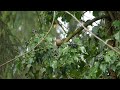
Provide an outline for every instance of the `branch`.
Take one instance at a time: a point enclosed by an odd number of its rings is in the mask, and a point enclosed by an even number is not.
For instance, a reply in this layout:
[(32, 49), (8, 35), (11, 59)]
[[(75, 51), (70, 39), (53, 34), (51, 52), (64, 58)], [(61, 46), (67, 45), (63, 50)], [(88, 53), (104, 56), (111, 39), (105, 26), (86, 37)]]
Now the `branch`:
[(25, 53), (21, 55), (19, 55), (12, 59), (0, 65), (0, 68), (5, 65), (13, 61), (17, 60), (17, 58), (22, 57), (22, 56), (27, 54), (33, 51), (34, 51), (35, 48), (43, 42), (50, 32), (53, 26), (53, 24), (55, 20), (55, 11), (54, 11), (52, 23), (50, 28), (47, 33), (41, 40), (33, 49), (28, 52)]
[[(59, 25), (63, 30), (66, 34), (67, 34), (67, 33), (63, 27), (64, 26), (66, 28), (62, 23), (57, 20), (57, 22)], [(61, 24), (60, 25), (60, 23), (61, 23)], [(62, 27), (62, 25), (63, 25), (63, 26)]]
[[(107, 42), (106, 42), (97, 36), (85, 27), (87, 26), (87, 25), (92, 23), (92, 21), (96, 21), (97, 20), (103, 18), (103, 17), (103, 16), (102, 16), (98, 18), (96, 18), (85, 24), (86, 25), (81, 24), (81, 23), (77, 18), (67, 11), (64, 11), (67, 13), (75, 19), (82, 27), (80, 28), (82, 28), (86, 31), (87, 31), (96, 38), (100, 41), (104, 43), (106, 45), (111, 49), (120, 55), (120, 52), (111, 46), (112, 45), (107, 44)], [(74, 31), (74, 35), (76, 35), (76, 31)], [(79, 32), (78, 29), (77, 31)], [(104, 15), (104, 17), (104, 19), (105, 17)], [(107, 17), (108, 17), (108, 16), (107, 15)], [(71, 36), (72, 36), (72, 35), (71, 34)], [(69, 35), (69, 37), (70, 37), (70, 36)]]
[(110, 16), (112, 21), (116, 20), (115, 19), (111, 11), (108, 11), (108, 13)]
[[(86, 27), (90, 25), (94, 22), (101, 19), (105, 18), (109, 18), (108, 17), (107, 15), (102, 15), (104, 16), (100, 16), (93, 19), (85, 23), (84, 26)], [(85, 28), (83, 27), (81, 27), (79, 28), (68, 36), (65, 40), (64, 42), (67, 42), (73, 37), (77, 34), (82, 30)], [(80, 24), (81, 24), (79, 20), (77, 20)], [(66, 11), (66, 13), (67, 13), (67, 12)]]

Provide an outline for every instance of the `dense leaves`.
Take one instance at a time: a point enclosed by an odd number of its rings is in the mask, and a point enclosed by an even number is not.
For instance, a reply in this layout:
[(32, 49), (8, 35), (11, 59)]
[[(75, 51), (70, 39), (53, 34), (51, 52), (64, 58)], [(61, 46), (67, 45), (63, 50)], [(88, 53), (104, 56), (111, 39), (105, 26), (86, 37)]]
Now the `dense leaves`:
[[(66, 38), (70, 35), (74, 33), (75, 29), (81, 27), (76, 24), (75, 25), (70, 21), (74, 19), (68, 14), (63, 11), (56, 11), (55, 14), (55, 21), (60, 17), (62, 17), (62, 21), (68, 22), (69, 24), (68, 30), (67, 30), (63, 30), (63, 28), (68, 28), (63, 26), (62, 28), (57, 27), (53, 26), (50, 31), (49, 31), (52, 24), (54, 11), (2, 11), (0, 17), (0, 53), (0, 64), (2, 64), (9, 60), (13, 59), (13, 62), (5, 64), (4, 66), (0, 66), (1, 70), (0, 78), (4, 78), (27, 79), (81, 79), (115, 79), (120, 77), (120, 69), (119, 54), (114, 51), (106, 46), (105, 43), (109, 44), (112, 46), (119, 51), (120, 32), (119, 33), (120, 26), (119, 28), (120, 24), (119, 18), (117, 18), (113, 21), (108, 21), (107, 19), (103, 18), (98, 25), (92, 27), (91, 32), (92, 32), (106, 42), (104, 43), (102, 42), (84, 30), (81, 30), (81, 33), (71, 38), (70, 41), (62, 43), (62, 45), (58, 47), (56, 44), (55, 39), (59, 38), (61, 41), (64, 37)], [(70, 11), (70, 13), (74, 15), (80, 21), (82, 17), (86, 11)], [(96, 18), (107, 13), (104, 11), (93, 11), (92, 15)], [(108, 43), (109, 40), (114, 40), (115, 43), (114, 47), (112, 43)], [(114, 28), (114, 33), (108, 34), (109, 31), (113, 30)], [(109, 29), (105, 28), (110, 24), (111, 25)], [(107, 22), (109, 24), (104, 24)], [(72, 31), (68, 31), (71, 30), (72, 27)], [(67, 33), (64, 32), (66, 31)], [(60, 37), (63, 36), (62, 38)]]

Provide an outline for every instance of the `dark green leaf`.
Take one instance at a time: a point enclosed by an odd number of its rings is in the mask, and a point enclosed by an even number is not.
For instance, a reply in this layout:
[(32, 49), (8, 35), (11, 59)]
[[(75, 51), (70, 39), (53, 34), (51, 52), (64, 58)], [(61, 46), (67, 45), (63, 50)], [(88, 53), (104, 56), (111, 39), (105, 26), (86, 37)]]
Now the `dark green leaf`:
[(99, 15), (99, 11), (93, 11), (93, 16), (98, 17)]

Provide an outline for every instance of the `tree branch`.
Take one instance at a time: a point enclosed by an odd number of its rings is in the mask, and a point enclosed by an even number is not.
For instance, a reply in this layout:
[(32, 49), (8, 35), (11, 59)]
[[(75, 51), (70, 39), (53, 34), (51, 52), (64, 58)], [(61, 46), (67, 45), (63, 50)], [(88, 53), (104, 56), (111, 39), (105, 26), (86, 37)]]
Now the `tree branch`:
[[(64, 32), (67, 34), (67, 33), (63, 27), (64, 26), (66, 28), (62, 23), (57, 20), (57, 22)], [(60, 23), (61, 23), (61, 24), (60, 25)], [(63, 25), (63, 26), (62, 27), (62, 25)]]
[(35, 47), (29, 51), (24, 53), (25, 54), (21, 54), (10, 60), (0, 65), (0, 68), (9, 63), (13, 61), (14, 61), (18, 60), (16, 59), (19, 58), (33, 51), (34, 51), (35, 48), (43, 42), (50, 32), (53, 26), (53, 24), (55, 20), (56, 14), (54, 10), (52, 23), (47, 33), (46, 34), (36, 46), (35, 44)]
[(115, 19), (111, 11), (108, 11), (108, 15), (109, 14), (112, 21), (116, 20)]
[[(87, 31), (100, 41), (102, 42), (111, 49), (120, 55), (120, 52), (116, 49), (110, 45), (108, 44), (106, 43), (108, 42), (106, 42), (97, 36), (89, 30), (82, 24), (81, 23), (77, 18), (70, 13), (66, 11), (66, 13), (67, 13), (71, 16), (80, 24), (81, 24), (81, 25), (85, 30), (86, 31)], [(91, 20), (94, 21), (94, 20), (95, 19)], [(101, 18), (101, 17), (100, 16), (100, 18)], [(75, 34), (75, 33), (74, 32), (74, 34)]]
[[(87, 22), (83, 25), (86, 27), (90, 25), (94, 22), (101, 19), (108, 18), (110, 17), (107, 15), (102, 15), (104, 16), (100, 16), (93, 19), (89, 21), (85, 21)], [(68, 36), (64, 41), (65, 42), (67, 42), (73, 37), (77, 34), (82, 30), (85, 28), (83, 27), (81, 27), (79, 28)]]

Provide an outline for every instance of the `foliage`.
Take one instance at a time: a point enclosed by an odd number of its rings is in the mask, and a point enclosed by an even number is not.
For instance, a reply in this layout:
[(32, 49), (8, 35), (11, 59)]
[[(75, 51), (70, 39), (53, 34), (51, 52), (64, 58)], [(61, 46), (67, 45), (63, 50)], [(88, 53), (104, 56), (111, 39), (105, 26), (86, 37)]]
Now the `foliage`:
[[(1, 51), (7, 52), (9, 53), (2, 53), (2, 57), (4, 56), (7, 57), (7, 55), (12, 58), (8, 58), (7, 61), (12, 59), (15, 58), (13, 63), (9, 63), (7, 64), (5, 69), (1, 71), (0, 77), (3, 78), (29, 79), (102, 79), (100, 78), (109, 79), (113, 78), (116, 73), (118, 79), (120, 76), (120, 72), (119, 74), (120, 69), (119, 54), (115, 52), (111, 49), (107, 47), (104, 43), (97, 39), (93, 36), (88, 34), (83, 30), (77, 37), (77, 35), (73, 37), (71, 42), (67, 42), (63, 43), (60, 47), (58, 47), (54, 44), (55, 42), (54, 38), (56, 38), (56, 28), (52, 27), (51, 31), (48, 33), (48, 31), (51, 25), (52, 25), (53, 15), (53, 11), (26, 11), (28, 12), (22, 11), (4, 11), (0, 13), (2, 14), (0, 17), (0, 23), (3, 22), (8, 25), (7, 26), (7, 30), (2, 24), (0, 27), (1, 31), (0, 32), (0, 37), (2, 37), (0, 46)], [(120, 22), (119, 20), (111, 21), (111, 27), (114, 27), (115, 33), (108, 35), (108, 31), (106, 29), (106, 24), (101, 20), (100, 24), (96, 25), (98, 26), (93, 26), (91, 31), (103, 40), (107, 40), (110, 35), (110, 40), (111, 39), (115, 38), (116, 42), (116, 46), (113, 48), (117, 48), (119, 51), (119, 39), (120, 41), (119, 34), (119, 27)], [(55, 21), (59, 17), (63, 17), (62, 20), (65, 21), (69, 22), (73, 18), (72, 17), (63, 11), (56, 11), (56, 16)], [(79, 21), (84, 14), (84, 12), (83, 11), (70, 11)], [(93, 11), (93, 16), (98, 17), (103, 14), (105, 14), (104, 11)], [(47, 33), (49, 34), (45, 37), (43, 41), (42, 39), (46, 34)], [(1, 48), (5, 45), (5, 43), (7, 48)], [(19, 53), (14, 53), (16, 49)], [(11, 44), (15, 44), (14, 48)], [(111, 69), (113, 73), (112, 75), (110, 71)], [(19, 57), (17, 56), (18, 54), (22, 56)], [(1, 61), (5, 62), (3, 58)], [(4, 32), (4, 36), (3, 38), (2, 36)], [(102, 19), (105, 20), (107, 19)]]

